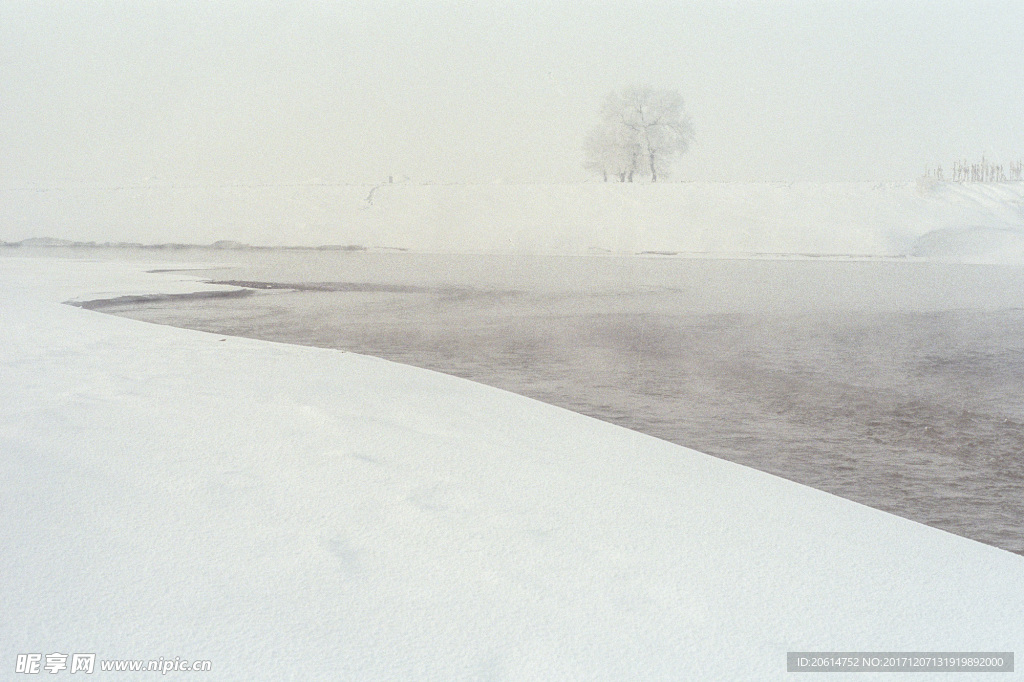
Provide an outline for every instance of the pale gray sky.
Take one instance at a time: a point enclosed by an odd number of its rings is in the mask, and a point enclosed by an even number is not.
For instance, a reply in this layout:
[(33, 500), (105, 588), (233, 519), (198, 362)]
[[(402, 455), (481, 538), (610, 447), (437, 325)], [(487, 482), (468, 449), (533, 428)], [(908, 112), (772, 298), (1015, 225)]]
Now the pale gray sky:
[(7, 0), (0, 4), (0, 188), (71, 183), (376, 182), (390, 175), (434, 182), (572, 182), (588, 178), (581, 167), (581, 143), (609, 89), (642, 83), (682, 91), (696, 126), (696, 143), (673, 177), (691, 180), (885, 180), (914, 178), (931, 162), (984, 154), (1010, 160), (1024, 154), (1024, 3), (915, 0), (828, 2), (490, 2), (212, 2), (205, 0), (150, 2)]

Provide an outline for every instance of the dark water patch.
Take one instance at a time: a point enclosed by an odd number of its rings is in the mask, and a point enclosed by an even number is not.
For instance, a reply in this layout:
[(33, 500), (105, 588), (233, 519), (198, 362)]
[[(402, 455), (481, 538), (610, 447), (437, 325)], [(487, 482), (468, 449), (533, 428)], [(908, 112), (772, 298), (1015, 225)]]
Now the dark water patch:
[(249, 289), (330, 292), (355, 292), (372, 293), (379, 292), (402, 293), (427, 293), (433, 290), (429, 287), (368, 283), (342, 282), (294, 282), (290, 283), (240, 280), (217, 280), (208, 282), (214, 284), (241, 287)]
[(128, 295), (105, 299), (98, 299), (87, 301), (66, 301), (67, 304), (85, 309), (95, 310), (137, 306), (164, 303), (220, 299), (238, 299), (250, 296), (255, 292), (245, 289), (240, 289), (229, 291), (210, 291), (174, 294)]
[(157, 274), (162, 273), (189, 272), (202, 272), (210, 270), (211, 268), (188, 267), (190, 268), (163, 268), (146, 270), (147, 273)]
[(441, 295), (446, 297), (509, 296), (518, 294), (519, 292), (507, 290), (497, 291), (490, 290), (484, 291), (461, 287), (443, 286), (423, 286), (399, 284), (386, 284), (367, 282), (340, 282), (336, 281), (316, 282), (276, 282), (241, 280), (216, 280), (207, 282), (211, 284), (233, 286), (257, 290), (282, 290), (300, 292), (339, 292), (372, 293), (425, 294)]

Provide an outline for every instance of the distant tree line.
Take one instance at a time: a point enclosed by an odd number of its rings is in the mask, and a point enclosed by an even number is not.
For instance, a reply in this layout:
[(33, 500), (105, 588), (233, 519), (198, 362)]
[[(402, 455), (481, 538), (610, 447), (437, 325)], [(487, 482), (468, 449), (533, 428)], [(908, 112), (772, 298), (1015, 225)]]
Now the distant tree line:
[[(1024, 161), (1018, 161), (1005, 167), (1001, 164), (991, 163), (983, 155), (979, 163), (971, 163), (965, 160), (957, 160), (953, 162), (949, 181), (962, 183), (969, 182), (994, 183), (1024, 180)], [(929, 168), (926, 172), (927, 177), (942, 181), (946, 180), (943, 168), (940, 163), (933, 169)]]

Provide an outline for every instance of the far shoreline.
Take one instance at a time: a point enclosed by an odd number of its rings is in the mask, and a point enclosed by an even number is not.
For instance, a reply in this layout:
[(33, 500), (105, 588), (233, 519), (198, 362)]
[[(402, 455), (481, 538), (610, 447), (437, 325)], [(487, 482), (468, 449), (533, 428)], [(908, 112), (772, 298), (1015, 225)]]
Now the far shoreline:
[[(374, 247), (359, 245), (255, 245), (236, 242), (219, 241), (208, 244), (190, 243), (83, 242), (50, 238), (33, 238), (14, 242), (0, 241), (0, 254), (20, 253), (24, 250), (50, 256), (62, 249), (86, 251), (114, 251), (126, 253), (134, 250), (158, 253), (208, 251), (231, 253), (277, 253), (286, 252), (372, 254), (398, 254), (465, 257), (585, 258), (590, 257), (669, 259), (762, 260), (779, 260), (931, 262), (935, 259), (907, 254), (897, 254), (785, 252), (739, 251), (679, 251), (663, 250), (617, 251), (598, 249), (577, 252), (571, 251), (499, 251), (414, 249), (403, 247)], [(200, 270), (204, 268), (175, 268), (150, 271), (160, 272)]]

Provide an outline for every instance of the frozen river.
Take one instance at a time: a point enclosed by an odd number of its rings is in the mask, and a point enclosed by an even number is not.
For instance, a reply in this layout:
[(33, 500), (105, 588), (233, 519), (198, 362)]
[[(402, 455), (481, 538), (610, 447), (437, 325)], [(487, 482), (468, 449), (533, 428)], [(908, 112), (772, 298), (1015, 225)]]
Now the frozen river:
[(257, 292), (245, 298), (180, 300), (103, 307), (105, 311), (138, 319), (227, 334), (343, 349), (440, 371), (516, 392), (768, 472), (1008, 550), (1024, 554), (1024, 267), (963, 265), (893, 260), (827, 260), (454, 256), (304, 251), (227, 252), (192, 250), (169, 253), (96, 250), (92, 257), (164, 258), (198, 267), (215, 261), (235, 266), (201, 272), (212, 280), (242, 283)]

